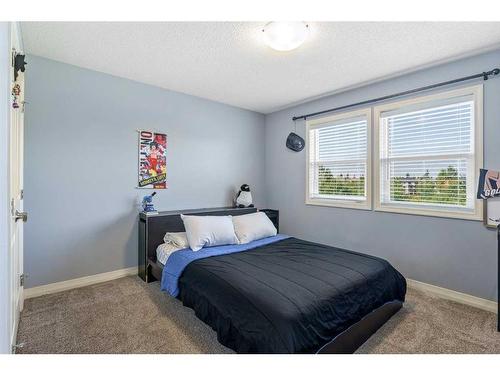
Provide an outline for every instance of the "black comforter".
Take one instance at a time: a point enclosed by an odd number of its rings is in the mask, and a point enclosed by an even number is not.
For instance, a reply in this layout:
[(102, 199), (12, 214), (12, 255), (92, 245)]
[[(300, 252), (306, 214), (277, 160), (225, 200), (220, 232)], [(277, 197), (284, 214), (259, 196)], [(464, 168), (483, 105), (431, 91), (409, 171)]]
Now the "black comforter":
[(185, 306), (193, 308), (198, 318), (211, 326), (217, 333), (219, 342), (239, 353), (306, 353), (315, 352), (337, 335), (375, 309), (390, 301), (404, 301), (406, 290), (406, 280), (387, 261), (375, 257), (292, 238), (284, 240), (247, 251), (197, 260), (188, 265), (179, 279), (180, 297)]

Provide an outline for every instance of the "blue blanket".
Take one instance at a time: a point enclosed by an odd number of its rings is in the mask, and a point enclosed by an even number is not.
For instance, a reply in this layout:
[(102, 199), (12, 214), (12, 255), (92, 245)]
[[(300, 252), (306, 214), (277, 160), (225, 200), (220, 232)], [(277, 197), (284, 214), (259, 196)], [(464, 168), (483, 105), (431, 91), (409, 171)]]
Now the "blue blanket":
[(161, 284), (161, 290), (166, 291), (171, 295), (175, 297), (179, 294), (178, 281), (184, 270), (190, 263), (196, 260), (210, 257), (245, 251), (276, 242), (289, 238), (287, 235), (278, 234), (278, 235), (250, 242), (250, 243), (238, 245), (227, 245), (204, 248), (196, 252), (189, 249), (184, 249), (177, 251), (170, 255), (163, 269)]

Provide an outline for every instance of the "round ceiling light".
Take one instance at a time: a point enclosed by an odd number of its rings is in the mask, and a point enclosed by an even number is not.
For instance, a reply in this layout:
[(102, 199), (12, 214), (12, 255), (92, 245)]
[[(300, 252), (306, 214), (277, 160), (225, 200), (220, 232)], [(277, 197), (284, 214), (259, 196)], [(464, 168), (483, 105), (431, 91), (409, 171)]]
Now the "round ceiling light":
[(270, 22), (264, 26), (263, 30), (264, 40), (268, 46), (278, 51), (289, 51), (298, 47), (306, 40), (308, 33), (308, 24), (301, 22)]

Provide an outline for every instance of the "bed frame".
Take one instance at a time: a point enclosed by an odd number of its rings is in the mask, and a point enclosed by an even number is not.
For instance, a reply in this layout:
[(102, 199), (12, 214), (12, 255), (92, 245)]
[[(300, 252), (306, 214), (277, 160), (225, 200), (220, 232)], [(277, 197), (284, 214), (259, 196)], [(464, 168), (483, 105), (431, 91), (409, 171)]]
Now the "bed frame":
[[(183, 210), (173, 211), (162, 211), (150, 216), (140, 212), (139, 219), (138, 275), (146, 282), (160, 281), (163, 266), (156, 262), (156, 250), (158, 246), (164, 242), (163, 239), (165, 232), (184, 232), (185, 230), (180, 214), (193, 215), (216, 216), (232, 215), (235, 216), (257, 212), (257, 208), (240, 208), (222, 207), (220, 208)], [(276, 210), (259, 210), (267, 213), (279, 231), (279, 221)]]
[[(181, 232), (185, 230), (180, 214), (220, 216), (227, 215), (241, 215), (259, 211), (254, 208), (216, 208), (214, 209), (205, 209), (161, 212), (157, 215), (150, 215), (140, 214), (139, 223), (139, 276), (147, 282), (161, 280), (163, 266), (156, 261), (156, 247), (162, 243), (165, 232)], [(317, 354), (349, 354), (353, 353), (403, 306), (403, 302), (396, 300), (387, 303), (371, 312), (342, 332), (331, 341), (318, 350)], [(279, 219), (276, 210), (260, 210), (267, 214), (279, 231)]]

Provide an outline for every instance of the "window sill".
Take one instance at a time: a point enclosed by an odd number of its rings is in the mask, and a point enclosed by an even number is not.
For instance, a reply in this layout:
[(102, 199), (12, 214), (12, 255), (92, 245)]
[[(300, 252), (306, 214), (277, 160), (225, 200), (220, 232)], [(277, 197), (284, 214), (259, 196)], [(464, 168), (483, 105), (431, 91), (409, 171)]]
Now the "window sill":
[(367, 201), (345, 201), (333, 200), (323, 199), (307, 198), (305, 202), (306, 205), (323, 206), (328, 207), (345, 208), (354, 209), (367, 210), (371, 210), (371, 203)]
[(396, 205), (386, 204), (376, 204), (373, 211), (380, 212), (385, 212), (403, 214), (410, 215), (425, 216), (446, 218), (467, 220), (476, 221), (483, 221), (483, 216), (482, 201), (477, 203), (475, 211), (470, 213), (464, 212), (443, 211), (443, 210), (427, 208), (416, 208), (405, 206), (404, 207)]

